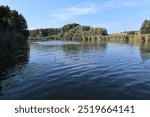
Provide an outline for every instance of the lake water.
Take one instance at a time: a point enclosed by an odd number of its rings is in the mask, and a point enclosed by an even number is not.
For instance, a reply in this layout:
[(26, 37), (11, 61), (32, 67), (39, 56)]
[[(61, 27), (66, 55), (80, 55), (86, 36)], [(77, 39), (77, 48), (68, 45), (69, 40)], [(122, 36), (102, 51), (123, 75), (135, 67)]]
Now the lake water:
[(30, 51), (26, 51), (13, 58), (11, 57), (0, 61), (0, 99), (150, 99), (150, 44), (138, 44), (117, 43), (109, 42), (84, 42), (84, 43), (65, 41), (46, 41), (44, 42), (34, 42), (30, 43)]

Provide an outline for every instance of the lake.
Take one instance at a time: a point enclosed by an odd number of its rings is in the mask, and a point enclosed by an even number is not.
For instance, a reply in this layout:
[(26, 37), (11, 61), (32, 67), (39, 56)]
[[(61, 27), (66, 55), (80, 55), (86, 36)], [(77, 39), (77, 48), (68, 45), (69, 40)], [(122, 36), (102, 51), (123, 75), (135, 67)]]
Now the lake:
[(119, 43), (109, 42), (84, 42), (62, 41), (45, 41), (43, 42), (30, 42), (30, 51), (21, 52), (16, 56), (5, 59), (0, 61), (0, 99), (38, 99), (82, 99), (107, 99), (150, 99), (150, 44)]

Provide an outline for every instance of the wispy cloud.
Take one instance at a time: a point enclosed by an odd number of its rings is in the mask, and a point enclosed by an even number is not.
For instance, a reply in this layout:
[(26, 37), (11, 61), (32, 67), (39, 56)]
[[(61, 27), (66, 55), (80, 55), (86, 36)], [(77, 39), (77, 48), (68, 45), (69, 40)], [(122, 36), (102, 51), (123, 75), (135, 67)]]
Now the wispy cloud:
[(60, 21), (67, 20), (74, 18), (78, 16), (93, 14), (97, 13), (98, 10), (96, 5), (94, 4), (84, 4), (86, 5), (81, 5), (69, 7), (67, 8), (61, 9), (58, 11), (53, 11), (50, 15), (51, 19), (52, 18), (51, 22), (56, 22)]
[(126, 0), (125, 2), (124, 0), (124, 5), (127, 6), (136, 6), (143, 5), (149, 3), (150, 3), (150, 0)]
[(103, 2), (98, 1), (100, 2), (94, 2), (94, 1), (91, 3), (82, 3), (78, 5), (65, 8), (59, 9), (61, 10), (56, 10), (52, 11), (49, 15), (51, 20), (50, 22), (52, 23), (56, 23), (62, 21), (66, 21), (80, 16), (87, 15), (95, 14), (101, 11), (102, 10), (110, 10), (119, 8), (130, 7), (136, 7), (144, 5), (150, 3), (150, 0), (108, 0)]
[(109, 0), (109, 1), (101, 3), (100, 6), (101, 4), (101, 8), (105, 9), (106, 8), (115, 8), (130, 7), (139, 6), (144, 5), (150, 3), (150, 0)]

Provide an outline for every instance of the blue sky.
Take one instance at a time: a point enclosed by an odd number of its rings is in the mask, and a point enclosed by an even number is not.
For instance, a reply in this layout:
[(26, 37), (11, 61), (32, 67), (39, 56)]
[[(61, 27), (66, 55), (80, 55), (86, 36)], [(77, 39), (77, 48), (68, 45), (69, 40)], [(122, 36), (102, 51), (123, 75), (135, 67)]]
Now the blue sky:
[(120, 32), (124, 31), (133, 30), (139, 30), (141, 25), (145, 19), (150, 19), (150, 0), (0, 0), (0, 5), (8, 5), (11, 9), (15, 9), (22, 13), (26, 19), (27, 20), (29, 29), (43, 28), (56, 27), (60, 27), (64, 25), (64, 24), (73, 23), (78, 23), (84, 25), (89, 25), (95, 27), (105, 27), (108, 31), (110, 33)]

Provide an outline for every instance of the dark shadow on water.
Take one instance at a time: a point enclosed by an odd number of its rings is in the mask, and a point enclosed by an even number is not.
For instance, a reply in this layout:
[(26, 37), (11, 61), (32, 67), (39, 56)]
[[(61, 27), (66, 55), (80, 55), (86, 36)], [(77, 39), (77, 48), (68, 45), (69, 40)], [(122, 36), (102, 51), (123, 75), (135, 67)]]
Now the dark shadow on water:
[(4, 57), (0, 59), (0, 77), (2, 81), (3, 77), (7, 75), (7, 69), (12, 68), (19, 64), (24, 64), (28, 63), (29, 57), (29, 50), (27, 49), (23, 50), (22, 50), (14, 54), (9, 55)]
[(21, 64), (21, 68), (19, 69), (22, 69), (25, 65), (26, 64), (28, 63), (29, 59), (29, 51), (30, 53), (29, 49), (23, 49), (25, 50), (21, 50), (15, 53), (16, 54), (11, 54), (4, 57), (0, 59), (0, 96), (1, 96), (3, 95), (1, 89), (2, 91), (3, 87), (1, 83), (2, 81), (7, 79), (11, 78), (9, 71), (11, 69), (16, 68), (14, 67)]

